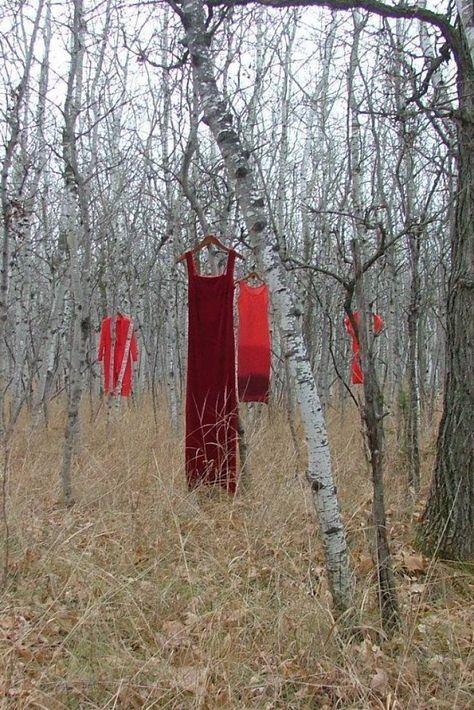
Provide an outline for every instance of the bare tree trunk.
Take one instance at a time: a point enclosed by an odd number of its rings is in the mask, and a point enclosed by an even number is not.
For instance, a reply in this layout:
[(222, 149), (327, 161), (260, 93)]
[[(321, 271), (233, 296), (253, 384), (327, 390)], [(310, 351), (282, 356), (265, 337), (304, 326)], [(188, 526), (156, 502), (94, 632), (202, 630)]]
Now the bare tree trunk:
[(86, 346), (90, 328), (88, 290), (90, 255), (90, 231), (87, 198), (84, 181), (80, 173), (77, 156), (76, 125), (80, 106), (82, 82), (82, 67), (84, 47), (84, 24), (82, 0), (74, 0), (74, 12), (72, 32), (72, 47), (66, 99), (64, 109), (65, 123), (63, 131), (63, 152), (65, 184), (63, 222), (67, 238), (69, 261), (70, 284), (73, 306), (73, 327), (69, 367), (70, 383), (68, 395), (67, 418), (61, 478), (64, 503), (67, 507), (74, 503), (71, 476), (72, 460), (79, 427), (79, 411), (83, 386), (83, 374)]
[(458, 122), (458, 189), (451, 255), (452, 262), (448, 288), (446, 356), (446, 373), (443, 412), (437, 443), (437, 458), (428, 502), (420, 528), (420, 544), (427, 551), (447, 558), (469, 560), (474, 556), (474, 392), (472, 374), (474, 350), (474, 320), (472, 313), (474, 282), (474, 64), (470, 56), (474, 55), (474, 36), (470, 47), (464, 46), (458, 86), (460, 106), (459, 111), (464, 118)]
[(44, 0), (40, 0), (36, 13), (30, 41), (26, 53), (25, 62), (21, 79), (12, 97), (12, 104), (9, 108), (7, 119), (10, 133), (5, 148), (5, 156), (1, 167), (0, 184), (0, 199), (3, 228), (1, 252), (0, 287), (0, 431), (4, 429), (5, 424), (3, 420), (4, 412), (4, 397), (6, 384), (6, 372), (7, 366), (5, 344), (5, 335), (8, 313), (8, 304), (11, 240), (14, 226), (15, 214), (15, 196), (10, 193), (10, 175), (17, 146), (20, 138), (21, 122), (20, 115), (27, 91), (37, 34), (44, 4)]
[(465, 37), (465, 44), (466, 60), (470, 59), (471, 67), (474, 66), (474, 7), (471, 0), (456, 0), (456, 4), (459, 16)]
[(296, 312), (286, 284), (281, 262), (267, 233), (267, 219), (264, 207), (264, 199), (257, 190), (252, 168), (239, 136), (233, 126), (231, 113), (228, 105), (217, 88), (205, 24), (205, 16), (202, 0), (184, 0), (181, 6), (181, 18), (186, 31), (186, 44), (190, 53), (195, 82), (204, 114), (204, 121), (209, 127), (221, 152), (251, 239), (257, 254), (262, 253), (262, 260), (275, 307), (281, 319), (281, 326), (290, 366), (297, 390), (308, 447), (309, 463), (308, 475), (318, 515), (325, 552), (329, 581), (335, 605), (340, 610), (346, 610), (350, 604), (352, 589), (351, 576), (349, 570), (346, 539), (334, 485), (326, 428), (314, 378), (301, 336), (300, 313)]
[(354, 31), (348, 78), (348, 91), (350, 127), (349, 142), (351, 192), (355, 237), (352, 242), (352, 248), (354, 272), (354, 290), (360, 315), (360, 323), (358, 327), (352, 313), (351, 306), (352, 292), (348, 292), (345, 307), (360, 346), (360, 357), (363, 376), (364, 405), (363, 412), (372, 473), (373, 491), (373, 521), (376, 539), (378, 585), (382, 625), (388, 631), (399, 622), (399, 611), (387, 534), (384, 495), (383, 468), (384, 435), (383, 420), (383, 396), (378, 380), (374, 362), (373, 337), (369, 338), (369, 326), (368, 319), (373, 317), (368, 312), (364, 282), (364, 275), (360, 253), (360, 243), (364, 241), (363, 208), (363, 199), (361, 185), (362, 164), (359, 113), (355, 90), (355, 77), (359, 61), (359, 38), (367, 21), (357, 9), (353, 15)]
[[(167, 299), (167, 304), (165, 336), (166, 344), (165, 350), (166, 368), (165, 375), (169, 401), (172, 427), (175, 431), (179, 432), (179, 414), (177, 384), (176, 349), (176, 329), (173, 316), (174, 295), (176, 288), (177, 272), (172, 250), (170, 250), (168, 262), (169, 284)], [(171, 95), (168, 72), (163, 72), (162, 82), (163, 112), (161, 125), (162, 135), (161, 143), (162, 157), (162, 162), (164, 174), (167, 216), (165, 230), (165, 234), (174, 247), (175, 241), (175, 212), (173, 184), (175, 183), (170, 164), (169, 136), (171, 129), (170, 115), (171, 111)], [(169, 47), (169, 13), (167, 9), (162, 32), (162, 64), (166, 64)]]
[(355, 292), (360, 315), (360, 322), (357, 326), (350, 308), (346, 308), (359, 341), (361, 365), (363, 374), (364, 401), (363, 416), (365, 422), (372, 474), (373, 490), (373, 523), (375, 528), (376, 542), (378, 586), (382, 623), (385, 630), (389, 631), (399, 623), (399, 610), (391, 557), (388, 540), (384, 496), (383, 465), (384, 440), (383, 419), (383, 398), (376, 373), (373, 356), (373, 338), (369, 338), (369, 327), (368, 318), (372, 317), (367, 308), (358, 243), (354, 239), (353, 252), (355, 275)]
[(408, 388), (407, 437), (406, 441), (408, 453), (408, 486), (413, 489), (416, 496), (418, 496), (420, 485), (419, 419), (419, 410), (418, 365), (418, 320), (420, 292), (419, 276), (420, 232), (414, 226), (409, 236), (409, 243), (411, 267), (410, 299), (408, 309), (407, 329), (408, 341)]

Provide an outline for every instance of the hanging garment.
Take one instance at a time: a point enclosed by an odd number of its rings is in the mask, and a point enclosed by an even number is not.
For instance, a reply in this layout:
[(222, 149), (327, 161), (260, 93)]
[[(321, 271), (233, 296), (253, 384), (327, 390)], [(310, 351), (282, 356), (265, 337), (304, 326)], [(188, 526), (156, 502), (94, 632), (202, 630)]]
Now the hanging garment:
[(361, 366), (360, 355), (358, 352), (353, 354), (352, 362), (351, 367), (351, 380), (352, 384), (363, 384), (364, 379), (362, 370)]
[(204, 276), (197, 273), (192, 253), (186, 252), (189, 285), (188, 304), (188, 351), (186, 405), (186, 475), (189, 488), (195, 488), (203, 484), (219, 484), (231, 494), (235, 493), (237, 478), (236, 446), (237, 442), (237, 408), (233, 306), (235, 252), (231, 250), (228, 255), (227, 267), (224, 274), (217, 276)]
[(97, 359), (103, 363), (104, 394), (115, 396), (120, 395), (126, 397), (131, 395), (133, 378), (132, 361), (138, 361), (138, 348), (132, 320), (126, 316), (119, 313), (115, 316), (104, 318), (101, 324), (100, 340)]
[(269, 304), (268, 288), (266, 284), (252, 288), (243, 279), (239, 284), (238, 309), (239, 322), (238, 337), (238, 392), (240, 401), (251, 402), (268, 402), (269, 393), (271, 362), (271, 347), (268, 310)]
[[(345, 317), (344, 322), (346, 332), (352, 337), (352, 352), (353, 354), (351, 370), (351, 384), (362, 384), (364, 380), (359, 353), (360, 349), (359, 342), (351, 323), (349, 317)], [(383, 330), (384, 322), (381, 316), (377, 314), (373, 314), (373, 331), (376, 336)], [(360, 313), (356, 311), (352, 314), (358, 327), (360, 321)]]

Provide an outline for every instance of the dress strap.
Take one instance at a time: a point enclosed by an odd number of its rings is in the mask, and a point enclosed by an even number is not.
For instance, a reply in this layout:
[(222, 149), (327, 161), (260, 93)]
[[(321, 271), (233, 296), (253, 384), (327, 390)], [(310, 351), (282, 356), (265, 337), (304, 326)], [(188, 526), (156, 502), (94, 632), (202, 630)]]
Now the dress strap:
[(228, 254), (228, 256), (225, 274), (233, 279), (234, 277), (234, 267), (236, 255), (236, 253), (234, 250), (230, 250)]
[(188, 276), (193, 276), (196, 274), (196, 270), (193, 255), (191, 251), (187, 251), (185, 254), (188, 271)]

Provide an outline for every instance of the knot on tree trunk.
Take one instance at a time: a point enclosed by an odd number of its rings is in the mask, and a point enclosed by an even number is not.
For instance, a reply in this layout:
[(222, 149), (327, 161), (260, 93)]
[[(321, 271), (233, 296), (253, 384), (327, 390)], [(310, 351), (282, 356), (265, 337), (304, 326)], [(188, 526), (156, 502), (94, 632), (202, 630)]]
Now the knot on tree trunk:
[(251, 172), (249, 168), (243, 165), (237, 168), (235, 172), (235, 178), (240, 179), (245, 177)]
[(262, 219), (263, 220), (258, 220), (253, 224), (252, 228), (252, 232), (258, 234), (256, 233), (260, 233), (266, 229), (267, 223), (266, 221)]

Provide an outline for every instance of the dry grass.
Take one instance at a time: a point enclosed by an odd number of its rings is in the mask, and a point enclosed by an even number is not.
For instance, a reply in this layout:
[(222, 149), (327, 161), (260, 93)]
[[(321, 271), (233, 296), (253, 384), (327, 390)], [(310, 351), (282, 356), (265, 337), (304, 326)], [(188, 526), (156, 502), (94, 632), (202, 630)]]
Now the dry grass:
[[(347, 639), (333, 620), (314, 512), (302, 471), (297, 461), (284, 415), (267, 409), (246, 419), (253, 487), (233, 501), (215, 492), (188, 495), (184, 483), (182, 441), (171, 430), (164, 412), (156, 428), (150, 408), (127, 409), (108, 431), (103, 410), (93, 423), (84, 423), (81, 453), (73, 470), (77, 505), (67, 512), (58, 503), (57, 481), (63, 438), (62, 415), (56, 412), (49, 432), (32, 432), (27, 421), (20, 423), (13, 442), (8, 488), (8, 512), (11, 530), (9, 584), (0, 597), (0, 703), (2, 708), (242, 708), (268, 710), (275, 708), (449, 708), (472, 708), (474, 664), (472, 623), (474, 576), (443, 564), (430, 565), (412, 550), (414, 513), (405, 496), (403, 459), (390, 434), (387, 464), (387, 503), (404, 621), (401, 633), (387, 642), (380, 637), (371, 547), (370, 512), (370, 480), (355, 417), (334, 412), (330, 416), (331, 441), (338, 484), (358, 584), (356, 601), (362, 635)], [(425, 480), (434, 454), (433, 437), (428, 436), (423, 446)]]

